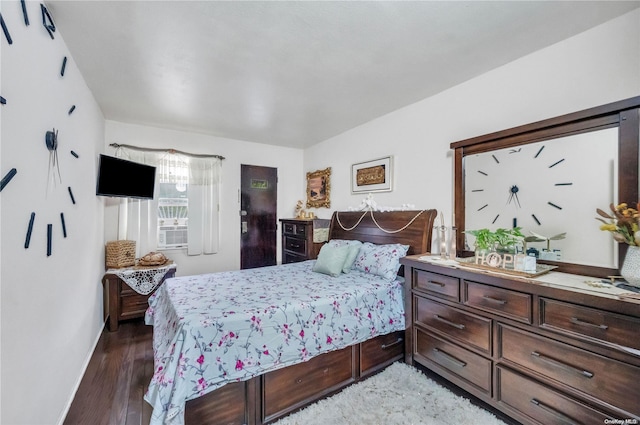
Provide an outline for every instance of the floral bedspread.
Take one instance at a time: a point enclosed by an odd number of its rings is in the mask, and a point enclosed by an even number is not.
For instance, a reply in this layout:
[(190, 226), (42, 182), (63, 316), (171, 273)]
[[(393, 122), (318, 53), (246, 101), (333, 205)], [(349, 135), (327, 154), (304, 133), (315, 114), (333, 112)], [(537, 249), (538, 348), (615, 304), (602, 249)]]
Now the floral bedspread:
[(312, 272), (314, 260), (292, 264), (169, 279), (151, 297), (145, 319), (147, 324), (153, 325), (154, 374), (144, 399), (153, 406), (151, 425), (184, 423), (185, 402), (211, 392), (229, 382), (246, 380), (269, 371), (305, 361), (316, 355), (355, 344), (376, 336), (405, 329), (403, 286), (400, 281), (390, 282), (374, 275), (355, 270), (337, 277)]

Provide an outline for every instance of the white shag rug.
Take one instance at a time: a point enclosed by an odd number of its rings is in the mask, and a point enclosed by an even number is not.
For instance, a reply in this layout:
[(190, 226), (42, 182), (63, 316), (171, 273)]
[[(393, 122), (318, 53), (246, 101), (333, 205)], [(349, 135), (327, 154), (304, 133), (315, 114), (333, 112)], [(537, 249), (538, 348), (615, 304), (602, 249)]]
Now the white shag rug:
[(403, 363), (396, 362), (375, 376), (348, 387), (331, 397), (317, 402), (296, 413), (277, 421), (273, 425), (450, 425), (472, 424), (491, 425), (507, 425), (493, 414), (472, 404), (466, 399), (455, 394), (433, 381), (416, 368)]

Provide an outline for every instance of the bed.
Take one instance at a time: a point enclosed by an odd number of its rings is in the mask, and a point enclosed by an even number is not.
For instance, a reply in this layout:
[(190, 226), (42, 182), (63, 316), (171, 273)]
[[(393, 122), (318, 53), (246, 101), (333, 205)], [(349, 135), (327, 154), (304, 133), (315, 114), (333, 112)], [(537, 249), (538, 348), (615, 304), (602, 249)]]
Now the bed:
[[(153, 407), (152, 424), (262, 424), (274, 421), (371, 374), (404, 357), (405, 305), (404, 280), (394, 261), (401, 256), (428, 252), (436, 210), (383, 212), (335, 212), (331, 220), (328, 243), (317, 260), (260, 268), (169, 279), (151, 298), (145, 321), (153, 326), (154, 374), (145, 398)], [(346, 256), (352, 261), (353, 267), (343, 266)]]

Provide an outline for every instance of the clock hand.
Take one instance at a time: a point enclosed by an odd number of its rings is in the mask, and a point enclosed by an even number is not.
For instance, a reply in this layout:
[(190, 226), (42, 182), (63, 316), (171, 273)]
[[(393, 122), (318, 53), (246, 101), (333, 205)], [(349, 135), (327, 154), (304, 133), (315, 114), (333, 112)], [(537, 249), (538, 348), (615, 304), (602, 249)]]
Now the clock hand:
[(522, 207), (521, 206), (518, 196), (517, 192), (514, 193), (515, 197), (518, 207)]

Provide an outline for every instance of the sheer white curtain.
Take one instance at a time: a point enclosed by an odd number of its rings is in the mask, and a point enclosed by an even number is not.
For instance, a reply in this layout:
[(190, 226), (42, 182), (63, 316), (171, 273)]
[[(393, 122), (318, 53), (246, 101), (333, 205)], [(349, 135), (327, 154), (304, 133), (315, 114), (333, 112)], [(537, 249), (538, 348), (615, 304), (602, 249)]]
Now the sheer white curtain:
[(123, 199), (120, 205), (119, 238), (137, 241), (137, 257), (149, 252), (157, 250), (158, 202), (158, 182), (175, 183), (183, 183), (181, 174), (172, 171), (187, 164), (188, 170), (188, 255), (215, 254), (219, 248), (219, 196), (221, 180), (221, 159), (217, 157), (202, 157), (186, 155), (172, 151), (150, 151), (119, 146), (116, 151), (116, 156), (121, 158), (154, 166), (156, 167), (156, 184), (153, 200)]

